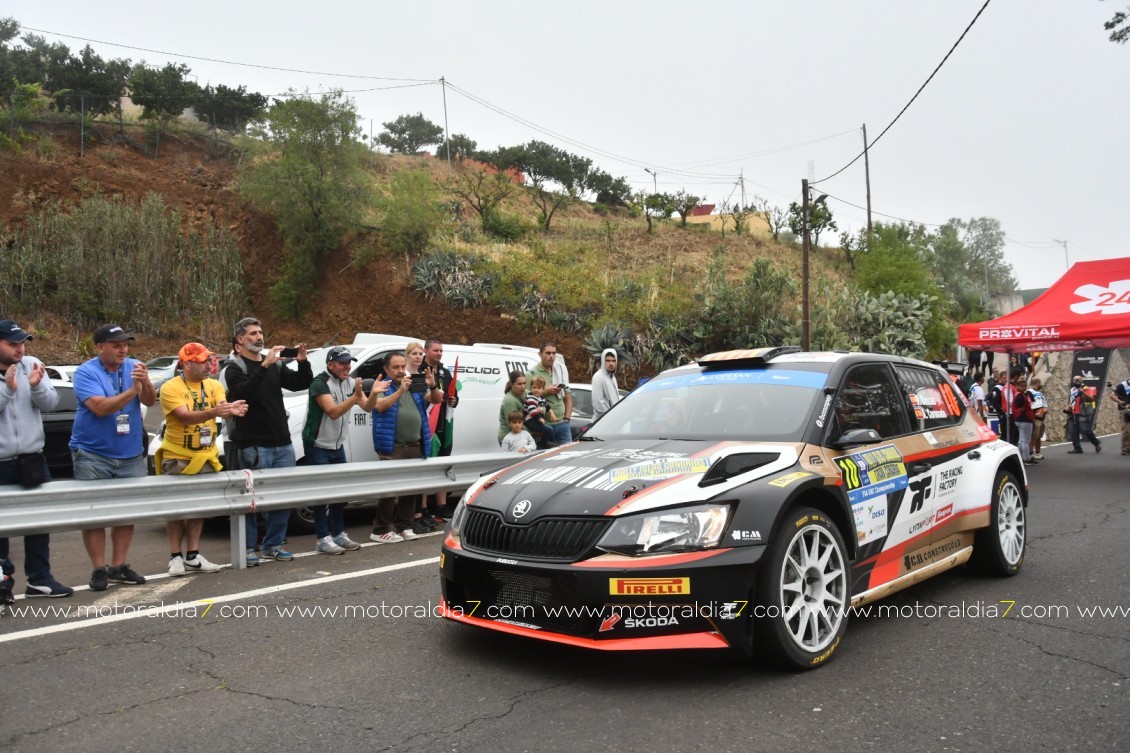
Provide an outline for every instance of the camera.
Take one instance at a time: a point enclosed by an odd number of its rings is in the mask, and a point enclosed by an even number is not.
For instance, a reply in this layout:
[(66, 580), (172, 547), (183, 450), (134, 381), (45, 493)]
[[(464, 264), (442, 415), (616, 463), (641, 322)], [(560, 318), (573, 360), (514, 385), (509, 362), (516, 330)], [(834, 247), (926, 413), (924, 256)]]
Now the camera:
[(410, 374), (411, 382), (409, 392), (422, 393), (429, 391), (426, 381), (426, 374), (421, 373)]
[(279, 356), (282, 358), (294, 358), (298, 356), (298, 347), (285, 347), (280, 351)]

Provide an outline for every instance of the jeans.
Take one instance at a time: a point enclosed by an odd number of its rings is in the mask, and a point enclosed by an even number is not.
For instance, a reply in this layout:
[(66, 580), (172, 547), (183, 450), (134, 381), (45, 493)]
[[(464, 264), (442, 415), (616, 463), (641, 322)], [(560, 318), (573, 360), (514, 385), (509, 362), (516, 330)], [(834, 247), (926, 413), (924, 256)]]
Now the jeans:
[(1096, 447), (1100, 446), (1100, 442), (1093, 431), (1091, 416), (1073, 415), (1068, 417), (1067, 426), (1067, 435), (1073, 446), (1074, 450), (1081, 451), (1081, 438), (1086, 439)]
[[(328, 505), (317, 505), (310, 508), (314, 518), (316, 538), (321, 539), (327, 536), (338, 536), (344, 532), (344, 511), (347, 503), (333, 503)], [(347, 462), (343, 446), (334, 451), (317, 447), (311, 443), (304, 442), (305, 459), (309, 465), (338, 464)]]
[(79, 448), (72, 449), (73, 475), (76, 480), (97, 480), (126, 478), (145, 477), (148, 472), (145, 453), (141, 454), (133, 458), (121, 459), (111, 458)]
[(1031, 453), (1030, 446), (1033, 428), (1032, 422), (1016, 421), (1014, 424), (1017, 430), (1020, 451), (1023, 462), (1028, 462), (1031, 458)]
[[(24, 569), (27, 582), (34, 585), (46, 585), (54, 580), (50, 570), (49, 557), (49, 533), (24, 535)], [(19, 483), (19, 470), (18, 459), (7, 462), (0, 462), (0, 485), (14, 485)], [(15, 570), (14, 565), (9, 558), (9, 538), (0, 538), (0, 568), (4, 575), (12, 576)], [(45, 464), (44, 470), (49, 481), (50, 477)]]
[[(288, 444), (280, 447), (250, 446), (239, 448), (240, 468), (255, 470), (270, 468), (282, 468), (296, 466), (296, 461), (293, 446)], [(270, 511), (266, 513), (267, 529), (264, 536), (263, 547), (268, 549), (281, 546), (284, 541), (290, 514), (290, 509)], [(255, 549), (258, 533), (256, 514), (247, 514), (246, 519), (246, 546), (249, 551)]]
[(555, 442), (559, 445), (567, 444), (572, 442), (572, 437), (569, 422), (563, 421), (556, 424), (545, 424), (546, 439)]

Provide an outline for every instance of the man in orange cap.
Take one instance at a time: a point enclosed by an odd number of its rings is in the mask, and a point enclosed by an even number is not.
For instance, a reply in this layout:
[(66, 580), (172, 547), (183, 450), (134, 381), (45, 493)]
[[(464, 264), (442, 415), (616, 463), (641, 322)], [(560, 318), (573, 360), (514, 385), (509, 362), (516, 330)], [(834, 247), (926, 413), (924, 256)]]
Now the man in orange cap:
[[(160, 401), (166, 423), (162, 444), (156, 454), (155, 465), (158, 473), (166, 475), (192, 475), (203, 472), (215, 472), (221, 469), (216, 440), (218, 435), (216, 419), (244, 415), (248, 409), (245, 401), (227, 402), (223, 386), (210, 376), (214, 354), (201, 343), (191, 342), (184, 345), (178, 353), (182, 373), (163, 383), (160, 390)], [(180, 576), (194, 572), (214, 572), (221, 569), (199, 553), (199, 544), (203, 523), (202, 518), (167, 522), (166, 526), (170, 549), (169, 575)], [(186, 539), (187, 553), (182, 556), (181, 549), (182, 539)]]

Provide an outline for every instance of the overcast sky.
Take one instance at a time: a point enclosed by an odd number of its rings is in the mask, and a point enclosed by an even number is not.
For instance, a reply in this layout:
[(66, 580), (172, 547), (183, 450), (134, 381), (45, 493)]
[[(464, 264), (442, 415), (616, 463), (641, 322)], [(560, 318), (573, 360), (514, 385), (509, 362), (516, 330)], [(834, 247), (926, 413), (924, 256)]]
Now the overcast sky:
[[(446, 89), (449, 129), (475, 139), (481, 148), (541, 139), (592, 158), (598, 166), (641, 187), (690, 191), (714, 203), (728, 197), (744, 171), (746, 190), (781, 206), (799, 198), (801, 178), (823, 179), (862, 151), (861, 124), (870, 137), (873, 211), (923, 223), (984, 216), (1000, 219), (1009, 239), (1006, 252), (1022, 288), (1049, 286), (1065, 269), (1064, 240), (1073, 261), (1130, 255), (1126, 230), (1130, 148), (1130, 45), (1111, 44), (1101, 24), (1128, 4), (1122, 0), (993, 0), (941, 70), (882, 139), (874, 141), (920, 87), (983, 6), (985, 0), (753, 0), (704, 3), (622, 0), (573, 0), (557, 3), (439, 0), (431, 3), (258, 0), (115, 6), (69, 0), (30, 3), (0, 0), (0, 12), (78, 51), (89, 40), (100, 56), (188, 63), (200, 83), (241, 85), (266, 94), (340, 87), (353, 93), (366, 128), (417, 111), (443, 124), (443, 91), (439, 85), (397, 86), (445, 78), (460, 90)], [(862, 160), (818, 188), (851, 204), (866, 205)], [(830, 202), (841, 229), (865, 227), (865, 211), (840, 201)], [(186, 56), (332, 74), (317, 75), (209, 62)]]

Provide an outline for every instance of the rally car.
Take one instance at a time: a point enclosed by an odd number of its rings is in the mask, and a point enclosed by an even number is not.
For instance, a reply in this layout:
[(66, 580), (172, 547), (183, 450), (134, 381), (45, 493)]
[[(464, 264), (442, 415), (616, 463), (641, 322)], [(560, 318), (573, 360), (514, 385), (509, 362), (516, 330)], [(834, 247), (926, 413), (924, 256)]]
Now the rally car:
[(726, 649), (765, 656), (789, 667), (813, 668), (831, 659), (842, 641), (851, 609), (967, 562), (992, 575), (1011, 576), (1021, 569), (1026, 545), (1027, 482), (1019, 452), (986, 427), (941, 368), (908, 358), (860, 353), (806, 353), (793, 346), (713, 354), (655, 377), (616, 405), (578, 441), (484, 477), (464, 493), (447, 531), (440, 559), (444, 614), (448, 619), (514, 634), (596, 649)]

